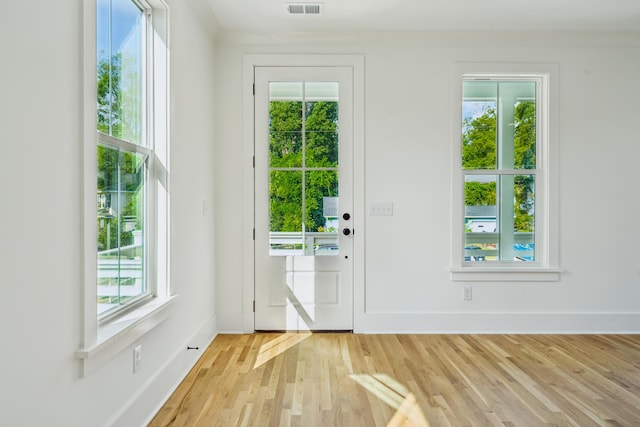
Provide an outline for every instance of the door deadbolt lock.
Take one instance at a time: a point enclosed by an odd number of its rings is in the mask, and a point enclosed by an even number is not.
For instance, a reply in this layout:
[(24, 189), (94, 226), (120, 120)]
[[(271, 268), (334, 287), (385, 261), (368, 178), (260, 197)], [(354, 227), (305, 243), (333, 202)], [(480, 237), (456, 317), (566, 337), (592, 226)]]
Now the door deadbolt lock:
[(349, 213), (344, 213), (342, 217), (344, 218), (342, 219), (346, 221), (349, 220), (351, 217)]

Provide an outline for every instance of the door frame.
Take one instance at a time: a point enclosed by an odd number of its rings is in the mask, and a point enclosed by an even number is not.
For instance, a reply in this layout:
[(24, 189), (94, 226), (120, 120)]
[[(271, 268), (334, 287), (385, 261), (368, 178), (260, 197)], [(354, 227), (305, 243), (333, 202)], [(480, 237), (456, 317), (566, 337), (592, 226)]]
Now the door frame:
[(353, 231), (353, 324), (354, 332), (360, 332), (365, 312), (364, 285), (365, 274), (364, 251), (365, 234), (364, 157), (364, 55), (286, 55), (246, 54), (243, 59), (243, 121), (242, 132), (243, 189), (242, 248), (243, 252), (242, 275), (242, 330), (245, 334), (254, 332), (255, 265), (254, 244), (255, 190), (254, 163), (255, 144), (254, 77), (255, 67), (350, 67), (353, 71)]

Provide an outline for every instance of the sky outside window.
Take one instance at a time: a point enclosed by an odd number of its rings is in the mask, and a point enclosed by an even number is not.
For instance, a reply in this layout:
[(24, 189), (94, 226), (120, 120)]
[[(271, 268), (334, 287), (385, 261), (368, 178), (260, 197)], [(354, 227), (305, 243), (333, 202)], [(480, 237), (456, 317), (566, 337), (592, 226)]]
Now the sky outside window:
[[(127, 49), (127, 46), (134, 45), (140, 46), (140, 26), (141, 10), (130, 0), (97, 0), (97, 50), (99, 58), (109, 57), (110, 51), (112, 55)], [(111, 37), (111, 50), (109, 44)], [(111, 19), (108, 18), (111, 13)]]

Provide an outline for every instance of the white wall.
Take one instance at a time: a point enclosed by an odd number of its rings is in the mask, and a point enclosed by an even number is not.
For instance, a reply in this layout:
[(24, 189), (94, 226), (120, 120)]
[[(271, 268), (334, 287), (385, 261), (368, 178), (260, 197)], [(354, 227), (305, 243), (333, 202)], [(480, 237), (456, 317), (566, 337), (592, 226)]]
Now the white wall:
[[(637, 244), (640, 234), (635, 218), (640, 210), (637, 169), (640, 152), (640, 135), (635, 124), (640, 116), (640, 34), (516, 34), (378, 33), (252, 34), (229, 31), (217, 40), (217, 148), (215, 169), (218, 195), (217, 229), (219, 238), (217, 280), (218, 284), (217, 303), (221, 330), (243, 330), (241, 320), (247, 298), (241, 287), (242, 258), (252, 246), (236, 240), (250, 224), (242, 224), (244, 205), (238, 195), (242, 188), (242, 138), (243, 118), (242, 95), (243, 55), (259, 53), (361, 54), (365, 56), (366, 129), (364, 186), (366, 204), (376, 200), (394, 202), (393, 217), (365, 217), (365, 282), (359, 287), (365, 296), (365, 307), (355, 307), (358, 332), (408, 332), (477, 331), (556, 332), (623, 331), (640, 332), (640, 264)], [(462, 301), (462, 283), (450, 281), (451, 149), (451, 82), (453, 62), (533, 62), (557, 64), (559, 71), (557, 117), (557, 158), (552, 159), (558, 170), (560, 266), (564, 270), (558, 283), (474, 283), (472, 301)], [(606, 231), (593, 232), (593, 224), (607, 223)]]
[[(183, 1), (169, 0), (171, 19), (171, 219), (171, 283), (178, 298), (171, 317), (140, 340), (143, 352), (142, 369), (133, 375), (131, 347), (86, 377), (79, 377), (80, 362), (73, 357), (82, 340), (82, 279), (81, 130), (81, 0), (4, 3), (0, 15), (0, 80), (2, 84), (0, 108), (0, 285), (3, 300), (0, 318), (0, 412), (3, 426), (66, 426), (143, 425), (203, 351), (186, 352), (186, 344), (206, 346), (215, 333), (214, 175), (212, 171), (214, 132), (214, 46), (210, 31), (200, 26), (201, 18)], [(202, 201), (210, 205), (206, 215), (202, 215)]]

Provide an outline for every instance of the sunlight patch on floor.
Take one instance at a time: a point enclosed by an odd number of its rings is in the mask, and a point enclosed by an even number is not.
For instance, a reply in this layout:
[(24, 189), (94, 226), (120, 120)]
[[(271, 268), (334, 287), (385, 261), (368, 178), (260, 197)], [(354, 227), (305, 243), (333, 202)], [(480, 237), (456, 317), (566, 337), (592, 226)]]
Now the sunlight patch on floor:
[(429, 424), (423, 412), (419, 406), (413, 393), (409, 392), (408, 389), (391, 377), (384, 374), (353, 374), (349, 376), (357, 383), (362, 386), (382, 401), (394, 409), (396, 409), (396, 413), (387, 424), (387, 427), (429, 427)]
[(301, 333), (295, 332), (289, 332), (283, 334), (264, 344), (260, 348), (253, 369), (255, 369), (261, 366), (265, 363), (283, 353), (311, 336), (311, 332), (305, 332)]

